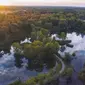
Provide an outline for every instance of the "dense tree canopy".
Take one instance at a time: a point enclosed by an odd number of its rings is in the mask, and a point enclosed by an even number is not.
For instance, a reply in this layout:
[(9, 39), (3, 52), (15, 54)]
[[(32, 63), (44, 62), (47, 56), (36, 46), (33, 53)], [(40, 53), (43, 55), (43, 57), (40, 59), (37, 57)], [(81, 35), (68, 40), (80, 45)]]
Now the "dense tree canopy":
[[(52, 9), (46, 8), (42, 8), (38, 9), (37, 7), (35, 8), (31, 8), (25, 7), (27, 8), (21, 7), (16, 7), (18, 8), (14, 7), (10, 8), (11, 7), (4, 7), (6, 8), (2, 10), (9, 10), (9, 12), (2, 14), (0, 14), (0, 36), (1, 36), (0, 38), (2, 43), (0, 43), (0, 44), (4, 46), (0, 47), (1, 49), (5, 50), (5, 48), (8, 49), (13, 42), (22, 40), (23, 39), (26, 37), (31, 36), (32, 38), (32, 40), (38, 39), (42, 40), (45, 34), (45, 37), (47, 33), (45, 29), (48, 29), (49, 30), (49, 34), (54, 33), (58, 33), (62, 39), (65, 39), (65, 37), (68, 31), (69, 32), (77, 32), (77, 34), (80, 34), (80, 32), (83, 36), (85, 33), (85, 20), (84, 22), (85, 16), (84, 17), (85, 13), (85, 12), (83, 8), (81, 10), (79, 9), (72, 8), (70, 9), (69, 7), (69, 11), (66, 7), (65, 9), (61, 8), (60, 9), (53, 7)], [(43, 30), (41, 30), (35, 33), (38, 29), (43, 29), (41, 28), (46, 28)], [(3, 39), (2, 37), (3, 34)], [(41, 32), (42, 31), (44, 32)], [(39, 35), (41, 36), (38, 36)], [(36, 37), (37, 36), (39, 37)]]
[[(35, 70), (39, 72), (40, 72), (43, 70), (44, 66), (49, 69), (50, 68), (51, 68), (56, 65), (56, 60), (54, 54), (57, 54), (60, 48), (60, 47), (64, 49), (65, 49), (65, 45), (67, 46), (74, 47), (70, 45), (67, 43), (71, 41), (65, 41), (66, 37), (66, 34), (69, 33), (75, 32), (78, 34), (82, 34), (82, 37), (85, 33), (85, 9), (69, 8), (58, 8), (60, 9), (54, 8), (46, 8), (40, 7), (42, 8), (38, 8), (18, 7), (16, 10), (16, 7), (5, 7), (7, 8), (3, 10), (10, 10), (10, 12), (2, 14), (0, 14), (0, 48), (1, 50), (5, 49), (5, 50), (11, 46), (11, 43), (14, 48), (15, 54), (14, 53), (15, 61), (15, 65), (20, 68), (21, 67), (23, 62), (22, 59), (23, 57), (27, 59), (28, 61), (27, 65), (27, 69), (32, 70), (32, 71)], [(37, 78), (39, 79), (33, 78), (31, 78), (30, 81), (26, 81), (26, 85), (35, 85), (37, 81), (42, 85), (43, 82), (41, 81), (46, 77), (42, 75), (41, 75)], [(71, 61), (71, 56), (68, 54), (67, 53), (63, 59), (66, 64), (69, 64)], [(72, 76), (73, 69), (69, 68), (65, 71), (66, 76)], [(83, 81), (84, 83), (85, 79), (85, 71), (82, 71), (79, 76), (79, 79)], [(29, 43), (27, 42), (22, 44), (19, 42), (27, 37), (27, 38), (31, 37), (30, 42), (32, 43)], [(61, 41), (59, 41), (53, 38), (52, 40), (51, 35), (52, 34), (56, 34), (57, 32), (58, 37), (61, 38)], [(24, 85), (21, 81), (17, 81), (10, 85)], [(63, 43), (62, 41), (63, 39)]]
[(55, 40), (51, 38), (51, 36), (49, 34), (48, 30), (41, 28), (43, 29), (40, 29), (34, 32), (34, 34), (37, 34), (37, 36), (33, 36), (36, 38), (34, 40), (32, 39), (31, 43), (26, 42), (26, 43), (21, 44), (17, 42), (13, 43), (12, 46), (14, 47), (16, 62), (16, 66), (21, 67), (20, 63), (22, 63), (21, 58), (22, 58), (21, 54), (22, 55), (27, 59), (28, 59), (29, 63), (28, 61), (28, 66), (27, 68), (32, 70), (35, 69), (38, 71), (42, 71), (45, 64), (47, 68), (51, 68), (50, 67), (52, 68), (55, 64), (56, 63), (55, 60), (54, 54), (57, 53), (60, 47), (59, 43)]

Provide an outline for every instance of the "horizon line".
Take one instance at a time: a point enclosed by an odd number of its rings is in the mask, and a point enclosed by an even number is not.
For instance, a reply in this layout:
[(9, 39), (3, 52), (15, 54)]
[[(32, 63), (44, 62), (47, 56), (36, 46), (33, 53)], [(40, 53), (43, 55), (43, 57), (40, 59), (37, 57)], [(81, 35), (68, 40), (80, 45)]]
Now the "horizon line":
[(0, 5), (1, 6), (14, 6), (21, 7), (19, 6), (25, 7), (23, 6), (34, 7), (74, 7), (85, 8), (85, 6), (71, 6), (73, 5), (68, 6), (64, 5), (66, 6), (61, 5), (59, 6), (53, 5), (55, 6), (51, 5)]

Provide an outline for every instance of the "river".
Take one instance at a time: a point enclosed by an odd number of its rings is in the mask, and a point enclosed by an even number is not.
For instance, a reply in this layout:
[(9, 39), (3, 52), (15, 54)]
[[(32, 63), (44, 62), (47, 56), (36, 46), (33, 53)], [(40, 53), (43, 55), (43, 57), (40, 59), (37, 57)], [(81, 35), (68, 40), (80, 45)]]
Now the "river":
[[(47, 70), (45, 67), (42, 72), (38, 72), (34, 71), (36, 70), (32, 71), (26, 69), (27, 63), (28, 61), (25, 59), (24, 58), (22, 59), (24, 63), (22, 63), (23, 65), (23, 67), (19, 68), (16, 67), (15, 64), (14, 52), (13, 47), (11, 47), (10, 51), (10, 55), (9, 53), (5, 54), (0, 57), (0, 85), (8, 85), (8, 84), (13, 82), (14, 81), (18, 80), (19, 79), (23, 81), (24, 81), (33, 76), (36, 76), (40, 73), (46, 73), (47, 71)], [(29, 40), (25, 39), (24, 41), (21, 41), (21, 43), (28, 42), (30, 43)], [(3, 54), (3, 51), (2, 52)]]
[[(15, 66), (15, 62), (13, 61), (15, 61), (13, 48), (11, 46), (11, 51), (10, 49), (11, 54), (7, 54), (9, 53), (2, 55), (4, 56), (0, 57), (0, 85), (7, 85), (7, 84), (12, 82), (18, 79), (19, 77), (21, 80), (25, 80), (31, 77), (31, 76), (35, 76), (39, 74), (39, 72), (27, 70), (26, 67), (25, 69), (26, 63), (27, 62), (24, 58), (23, 61), (24, 61), (23, 66), (22, 68), (18, 68)], [(66, 39), (71, 40), (72, 40), (71, 44), (75, 45), (74, 46), (73, 48), (66, 47), (66, 50), (63, 52), (69, 52), (71, 53), (76, 52), (76, 58), (72, 61), (72, 65), (73, 65), (75, 70), (78, 72), (83, 68), (85, 61), (85, 35), (83, 38), (81, 35), (77, 35), (74, 31), (74, 33), (71, 33), (67, 34), (67, 35)], [(26, 39), (24, 39), (26, 40), (21, 42), (21, 43), (28, 42), (30, 41)], [(48, 71), (45, 69), (47, 68), (43, 69), (43, 73)]]

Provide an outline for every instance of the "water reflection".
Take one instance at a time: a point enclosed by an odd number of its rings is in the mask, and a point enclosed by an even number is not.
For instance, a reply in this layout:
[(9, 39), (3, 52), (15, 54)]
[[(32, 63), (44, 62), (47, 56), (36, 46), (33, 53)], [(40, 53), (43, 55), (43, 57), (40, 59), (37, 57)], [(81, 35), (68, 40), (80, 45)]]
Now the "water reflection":
[(72, 48), (66, 47), (65, 53), (66, 52), (70, 52), (71, 53), (75, 51), (84, 50), (85, 50), (85, 36), (82, 37), (82, 35), (77, 35), (75, 32), (71, 34), (67, 34), (67, 39), (72, 40), (71, 44), (75, 46)]
[[(26, 61), (27, 63), (26, 59), (23, 58), (22, 61), (23, 61), (22, 66), (22, 68), (17, 68), (15, 65), (15, 61), (13, 48), (11, 48), (10, 52), (12, 53), (8, 54), (8, 53), (3, 55), (0, 59), (0, 85), (7, 85), (7, 84), (12, 82), (13, 81), (17, 80), (19, 78), (24, 81), (25, 80), (32, 76), (36, 76), (39, 72), (37, 72), (34, 70), (31, 71), (26, 69)], [(42, 72), (44, 72), (42, 73), (46, 72), (48, 71), (44, 68)]]
[(73, 62), (71, 62), (73, 66), (75, 71), (78, 72), (80, 72), (85, 66), (85, 51), (83, 50), (79, 51), (77, 51), (76, 54), (76, 58), (71, 61)]
[[(9, 83), (17, 79), (18, 78), (23, 79), (21, 80), (25, 80), (29, 77), (31, 76), (35, 76), (40, 72), (35, 72), (37, 71), (33, 70), (33, 67), (31, 71), (29, 69), (28, 71), (26, 67), (27, 65), (28, 60), (27, 62), (27, 60), (23, 58), (22, 68), (17, 68), (15, 65), (15, 61), (13, 48), (11, 46), (11, 51), (10, 49), (11, 54), (7, 54), (1, 55), (4, 57), (0, 57), (0, 85), (7, 85), (7, 83)], [(67, 34), (67, 35), (66, 39), (71, 40), (72, 40), (71, 44), (75, 45), (74, 46), (73, 48), (70, 48), (66, 46), (66, 48), (64, 52), (62, 53), (67, 52), (74, 53), (72, 52), (76, 51), (76, 60), (75, 58), (72, 62), (72, 64), (77, 72), (78, 72), (83, 68), (85, 61), (85, 36), (82, 37), (81, 35), (77, 35), (76, 33), (71, 33), (73, 34)], [(26, 38), (24, 42), (22, 42), (20, 43), (29, 42), (29, 40), (27, 39)], [(43, 70), (43, 72), (46, 72), (47, 71), (45, 67)], [(30, 65), (34, 65), (32, 64), (30, 63)], [(31, 69), (31, 67), (28, 68)], [(52, 60), (51, 58), (50, 60)], [(52, 64), (51, 62), (50, 64)]]
[(76, 54), (76, 59), (75, 57), (72, 61), (72, 64), (76, 72), (78, 72), (82, 70), (84, 66), (85, 62), (85, 36), (82, 37), (82, 35), (77, 35), (75, 32), (71, 34), (67, 34), (67, 39), (72, 40), (71, 44), (75, 45), (74, 46), (73, 48), (66, 47), (65, 51), (63, 52), (67, 52), (71, 53), (75, 52)]

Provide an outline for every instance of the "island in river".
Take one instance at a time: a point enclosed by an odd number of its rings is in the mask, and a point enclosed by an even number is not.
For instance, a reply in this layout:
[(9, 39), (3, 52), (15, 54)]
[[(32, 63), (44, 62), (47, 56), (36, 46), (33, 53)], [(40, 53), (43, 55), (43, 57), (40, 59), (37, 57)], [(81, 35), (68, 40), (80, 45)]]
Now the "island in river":
[[(2, 60), (6, 59), (7, 62), (1, 62), (0, 66), (1, 68), (1, 84), (4, 85), (11, 83), (13, 81), (17, 80), (17, 77), (20, 77), (20, 80), (26, 80), (26, 81), (25, 84), (24, 83), (20, 81), (15, 82), (13, 85), (16, 83), (19, 83), (16, 85), (23, 84), (23, 85), (28, 84), (30, 84), (35, 85), (36, 83), (39, 84), (43, 83), (44, 80), (51, 81), (50, 84), (53, 82), (56, 77), (57, 81), (57, 85), (59, 83), (58, 80), (59, 78), (60, 82), (61, 80), (60, 85), (62, 85), (62, 77), (53, 76), (58, 74), (61, 72), (59, 72), (63, 65), (62, 64), (57, 57), (57, 59), (58, 60), (56, 60), (54, 55), (55, 54), (65, 63), (66, 67), (65, 72), (62, 72), (64, 76), (65, 77), (66, 77), (67, 84), (72, 77), (72, 83), (73, 85), (73, 80), (76, 80), (81, 85), (82, 85), (82, 82), (78, 78), (78, 74), (76, 74), (76, 78), (74, 78), (73, 74), (74, 72), (71, 66), (73, 65), (75, 71), (79, 69), (79, 73), (82, 67), (83, 70), (84, 61), (83, 63), (80, 63), (80, 57), (76, 59), (71, 60), (72, 56), (70, 54), (66, 54), (64, 53), (66, 52), (72, 53), (75, 52), (73, 55), (77, 54), (75, 51), (82, 53), (85, 51), (80, 51), (78, 50), (84, 50), (84, 48), (73, 41), (75, 41), (75, 38), (77, 43), (77, 40), (84, 39), (85, 29), (85, 21), (84, 23), (85, 17), (85, 13), (84, 8), (65, 8), (59, 7), (61, 8), (54, 7), (50, 8), (50, 7), (12, 7), (12, 9), (11, 10), (9, 6), (8, 8), (11, 12), (5, 14), (3, 13), (0, 14), (0, 48), (1, 52), (3, 49), (7, 54), (4, 54), (3, 57), (0, 58)], [(29, 76), (29, 72), (31, 73), (31, 71), (33, 75), (30, 75), (31, 76), (36, 76), (37, 74), (37, 72), (45, 72), (48, 74), (43, 74), (37, 77), (31, 78), (33, 79), (27, 80), (27, 79)], [(20, 41), (25, 39), (26, 38), (30, 38), (30, 44), (29, 42), (21, 43)], [(8, 54), (11, 46), (13, 46), (14, 52), (14, 54)], [(54, 67), (56, 63), (57, 62), (58, 66), (55, 72), (52, 68)], [(56, 37), (51, 38), (53, 37), (51, 36), (55, 34), (56, 34)], [(60, 55), (62, 54), (65, 54), (62, 58)], [(77, 68), (76, 64), (79, 64), (79, 68)], [(46, 85), (48, 85), (49, 83), (50, 82), (45, 82)], [(75, 46), (77, 46), (76, 49), (77, 50), (74, 50)], [(51, 72), (47, 71), (50, 69), (51, 69)], [(2, 82), (6, 79), (5, 83)], [(12, 71), (14, 74), (16, 75), (12, 75)], [(8, 80), (5, 78), (8, 78), (9, 75), (9, 78)], [(70, 39), (72, 37), (74, 40)], [(45, 66), (45, 71), (43, 71)], [(85, 43), (79, 42), (83, 44)], [(48, 80), (48, 76), (50, 77)], [(73, 49), (73, 51), (70, 50)], [(1, 54), (0, 54), (1, 56), (3, 55)], [(83, 58), (81, 58), (81, 59), (85, 59)], [(9, 63), (10, 61), (11, 63), (11, 64)], [(7, 74), (9, 74), (8, 75), (4, 75)], [(37, 79), (37, 81), (34, 80)], [(74, 84), (77, 85), (77, 83)], [(70, 47), (72, 48), (67, 48)], [(21, 78), (23, 77), (24, 79)], [(57, 36), (57, 40), (56, 38)], [(74, 44), (74, 48), (73, 46)], [(25, 64), (24, 62), (25, 60)], [(20, 71), (20, 75), (19, 73)]]

